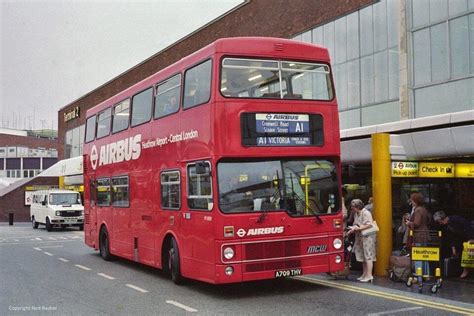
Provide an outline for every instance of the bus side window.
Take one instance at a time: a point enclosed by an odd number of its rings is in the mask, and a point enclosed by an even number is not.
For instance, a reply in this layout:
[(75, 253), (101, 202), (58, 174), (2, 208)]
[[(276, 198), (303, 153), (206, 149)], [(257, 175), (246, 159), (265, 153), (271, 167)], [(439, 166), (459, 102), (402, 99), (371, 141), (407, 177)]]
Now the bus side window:
[(187, 175), (188, 187), (188, 198), (187, 200), (189, 209), (208, 210), (212, 210), (213, 205), (212, 192), (212, 180), (210, 168), (210, 164), (207, 162), (199, 162), (195, 164), (188, 165)]
[(119, 177), (113, 177), (112, 180), (112, 204), (113, 206), (122, 207), (128, 207), (130, 206), (129, 191), (129, 180), (128, 176), (121, 176)]
[(137, 94), (132, 97), (132, 103), (131, 126), (133, 127), (149, 121), (151, 118), (153, 100), (152, 98), (153, 94), (153, 90), (154, 89), (150, 88)]
[(180, 175), (178, 171), (171, 171), (169, 172), (163, 172), (161, 175), (161, 182), (160, 180), (161, 188), (161, 207), (164, 209), (168, 209), (179, 210), (181, 206), (181, 198), (180, 179)]
[(190, 108), (207, 102), (209, 101), (211, 88), (211, 77), (212, 61), (210, 59), (194, 67), (187, 70), (185, 74), (184, 93), (184, 98), (183, 105), (184, 109)]
[(108, 108), (102, 112), (98, 115), (97, 130), (97, 138), (101, 138), (106, 136), (110, 134), (111, 124), (111, 108)]
[(111, 196), (110, 179), (108, 178), (105, 178), (101, 179), (97, 179), (96, 195), (97, 199), (97, 205), (100, 206), (110, 206)]

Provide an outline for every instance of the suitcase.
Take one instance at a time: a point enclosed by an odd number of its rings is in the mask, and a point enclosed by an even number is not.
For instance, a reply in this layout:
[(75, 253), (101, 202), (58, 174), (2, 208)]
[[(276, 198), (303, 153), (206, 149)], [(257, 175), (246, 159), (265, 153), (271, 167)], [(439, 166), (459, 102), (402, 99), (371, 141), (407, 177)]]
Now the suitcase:
[(443, 262), (443, 276), (448, 277), (455, 277), (459, 276), (462, 272), (461, 263), (461, 259), (458, 257), (451, 257), (449, 258), (445, 258)]

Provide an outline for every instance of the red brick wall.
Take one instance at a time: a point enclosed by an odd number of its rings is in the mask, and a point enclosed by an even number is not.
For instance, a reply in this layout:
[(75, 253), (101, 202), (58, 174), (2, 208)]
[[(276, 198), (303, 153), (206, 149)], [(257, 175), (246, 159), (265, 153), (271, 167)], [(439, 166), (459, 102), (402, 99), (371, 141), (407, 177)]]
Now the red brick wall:
[(9, 146), (18, 146), (32, 148), (42, 147), (48, 149), (52, 148), (58, 150), (59, 145), (57, 139), (52, 139), (40, 138), (25, 136), (20, 136), (5, 134), (0, 134), (0, 147)]
[[(107, 84), (70, 104), (58, 113), (58, 136), (61, 146), (58, 152), (59, 159), (64, 159), (64, 140), (66, 131), (85, 123), (85, 111), (145, 78), (214, 41), (224, 37), (249, 36), (264, 36), (289, 38), (312, 28), (317, 25), (322, 24), (367, 5), (373, 4), (374, 0), (264, 0), (251, 0), (227, 15), (167, 49), (128, 71)], [(77, 106), (80, 108), (80, 118), (64, 123), (64, 114)]]
[(3, 196), (0, 197), (0, 222), (7, 222), (9, 218), (9, 213), (12, 212), (14, 213), (14, 221), (19, 222), (30, 221), (29, 217), (30, 211), (29, 206), (24, 206), (25, 196), (25, 187), (33, 185), (58, 185), (58, 177), (38, 177)]

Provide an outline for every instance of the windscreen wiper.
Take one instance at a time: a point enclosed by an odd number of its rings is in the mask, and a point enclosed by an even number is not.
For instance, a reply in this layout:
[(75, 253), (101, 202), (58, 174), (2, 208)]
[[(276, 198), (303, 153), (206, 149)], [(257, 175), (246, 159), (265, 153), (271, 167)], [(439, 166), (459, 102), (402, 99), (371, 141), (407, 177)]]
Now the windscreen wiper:
[(317, 220), (319, 224), (322, 224), (323, 222), (319, 215), (307, 204), (305, 200), (300, 197), (295, 193), (294, 194), (294, 198), (295, 198), (302, 203), (305, 209), (311, 210), (311, 211)]

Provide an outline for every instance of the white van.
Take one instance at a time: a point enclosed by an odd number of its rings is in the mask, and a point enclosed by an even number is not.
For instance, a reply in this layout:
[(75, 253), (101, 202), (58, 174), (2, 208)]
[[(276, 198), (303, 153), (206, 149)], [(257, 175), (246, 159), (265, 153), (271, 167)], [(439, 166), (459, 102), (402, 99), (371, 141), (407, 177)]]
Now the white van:
[(30, 216), (33, 228), (37, 229), (40, 223), (46, 226), (47, 231), (51, 231), (53, 226), (59, 226), (63, 228), (70, 226), (77, 226), (83, 231), (84, 219), (84, 208), (81, 202), (80, 194), (75, 191), (54, 189), (52, 190), (42, 190), (34, 192), (32, 203), (30, 209)]

